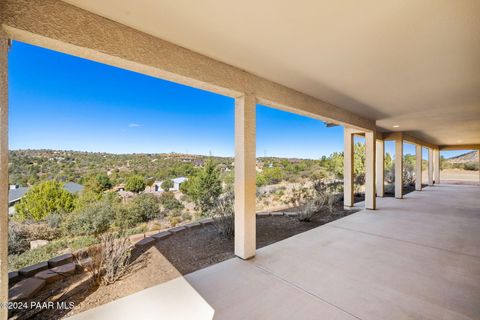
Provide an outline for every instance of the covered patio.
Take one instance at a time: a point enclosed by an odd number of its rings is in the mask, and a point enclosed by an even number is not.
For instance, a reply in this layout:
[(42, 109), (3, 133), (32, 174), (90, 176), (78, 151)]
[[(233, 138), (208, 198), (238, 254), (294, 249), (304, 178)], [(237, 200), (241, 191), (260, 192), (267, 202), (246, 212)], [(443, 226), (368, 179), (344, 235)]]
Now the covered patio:
[[(382, 211), (365, 210), (258, 250), (255, 258), (247, 261), (234, 258), (171, 281), (80, 314), (72, 319), (126, 319), (127, 310), (142, 310), (143, 319), (154, 319), (160, 316), (172, 319), (187, 319), (194, 310), (199, 319), (242, 319), (477, 319), (480, 311), (480, 190), (477, 186), (440, 185), (409, 194), (401, 201), (391, 198), (381, 198)], [(175, 301), (184, 308), (166, 308), (164, 301)]]
[[(81, 314), (77, 318), (125, 318), (139, 316), (140, 308), (144, 319), (157, 317), (165, 303), (170, 303), (171, 319), (192, 318), (190, 303), (176, 304), (188, 295), (207, 319), (214, 313), (220, 319), (319, 319), (387, 319), (410, 318), (445, 319), (475, 319), (480, 315), (480, 190), (478, 186), (453, 186), (440, 184), (440, 150), (480, 150), (480, 59), (478, 1), (395, 1), (391, 4), (371, 1), (365, 7), (353, 2), (341, 4), (325, 1), (279, 6), (274, 10), (269, 2), (246, 1), (234, 4), (222, 1), (209, 1), (209, 5), (193, 5), (188, 0), (177, 3), (142, 1), (132, 2), (60, 0), (4, 0), (0, 5), (0, 302), (8, 302), (7, 247), (8, 221), (8, 50), (12, 40), (24, 42), (235, 98), (235, 254), (239, 257), (186, 276), (180, 289), (172, 283), (160, 285)], [(255, 209), (256, 191), (256, 104), (315, 118), (330, 126), (344, 126), (344, 206), (354, 207), (354, 136), (365, 136), (365, 210), (340, 220), (256, 251)], [(403, 195), (403, 141), (416, 145), (416, 192)], [(385, 140), (395, 140), (395, 198), (383, 198)], [(422, 147), (428, 148), (428, 187), (422, 190)], [(7, 318), (7, 309), (1, 309), (0, 318)]]

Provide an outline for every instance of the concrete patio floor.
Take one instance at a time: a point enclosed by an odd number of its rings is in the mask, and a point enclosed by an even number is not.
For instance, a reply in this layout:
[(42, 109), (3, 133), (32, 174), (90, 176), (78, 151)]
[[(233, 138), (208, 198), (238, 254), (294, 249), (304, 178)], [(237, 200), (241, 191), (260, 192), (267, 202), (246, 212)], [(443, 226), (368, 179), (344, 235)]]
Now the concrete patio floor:
[(248, 261), (233, 259), (187, 275), (186, 279), (215, 310), (215, 319), (436, 319), (480, 319), (480, 188), (476, 186), (461, 186), (440, 185), (411, 193), (401, 200), (390, 198), (379, 199), (379, 211), (363, 211), (258, 250), (257, 257)]
[[(447, 319), (480, 319), (480, 186), (439, 185), (406, 195), (405, 199), (378, 198), (380, 210), (360, 212), (260, 249), (255, 258), (247, 261), (236, 258), (220, 263), (185, 276), (181, 281), (174, 280), (148, 289), (78, 315), (75, 319), (90, 319), (100, 315), (102, 319), (127, 319), (133, 314), (121, 310), (140, 308), (143, 319), (187, 319), (198, 309), (194, 319), (211, 319), (213, 312), (215, 319)], [(161, 308), (165, 301), (176, 301), (176, 305), (184, 308)], [(181, 284), (181, 290), (174, 290), (177, 284)]]

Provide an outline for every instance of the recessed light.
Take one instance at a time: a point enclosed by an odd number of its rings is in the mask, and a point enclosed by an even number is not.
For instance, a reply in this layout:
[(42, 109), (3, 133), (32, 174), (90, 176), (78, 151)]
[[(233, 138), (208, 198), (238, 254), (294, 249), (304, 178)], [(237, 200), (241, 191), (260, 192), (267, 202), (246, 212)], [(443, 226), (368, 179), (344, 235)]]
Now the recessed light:
[(463, 142), (463, 140), (457, 140), (458, 144), (459, 143)]
[(400, 126), (398, 125), (393, 125), (393, 128), (398, 128)]

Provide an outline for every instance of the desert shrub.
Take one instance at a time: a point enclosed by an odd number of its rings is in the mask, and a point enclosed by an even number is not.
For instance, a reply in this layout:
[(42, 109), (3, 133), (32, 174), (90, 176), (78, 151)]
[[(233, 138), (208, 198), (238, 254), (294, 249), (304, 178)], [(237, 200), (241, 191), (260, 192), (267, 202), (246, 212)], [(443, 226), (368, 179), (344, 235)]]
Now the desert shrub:
[(265, 186), (267, 183), (267, 181), (263, 174), (257, 174), (256, 177), (256, 186), (259, 187)]
[(55, 213), (53, 213), (46, 217), (46, 219), (45, 219), (48, 226), (53, 229), (56, 229), (60, 227), (62, 219), (62, 215)]
[(355, 174), (354, 179), (354, 187), (355, 193), (361, 192), (360, 191), (362, 186), (365, 185), (365, 173), (357, 173), (359, 174)]
[(139, 222), (144, 222), (157, 218), (160, 212), (159, 201), (157, 197), (151, 194), (140, 194), (131, 200), (128, 205), (128, 208), (131, 214), (136, 217)]
[(214, 207), (209, 214), (212, 219), (213, 217), (213, 223), (216, 229), (220, 235), (228, 239), (232, 239), (234, 236), (234, 197), (232, 193), (229, 193), (221, 197), (217, 200)]
[(24, 233), (22, 230), (16, 223), (10, 222), (8, 226), (8, 253), (9, 255), (14, 254), (19, 254), (29, 249), (29, 242), (28, 242)]
[(160, 212), (159, 201), (154, 195), (148, 194), (141, 194), (132, 199), (128, 204), (122, 207), (118, 207), (115, 214), (115, 225), (120, 228), (125, 229), (131, 228), (142, 222), (146, 222), (155, 218), (158, 217)]
[(146, 185), (146, 181), (145, 180), (142, 176), (138, 175), (133, 175), (128, 178), (125, 184), (125, 187), (127, 191), (132, 191), (130, 192), (138, 193), (145, 190)]
[(20, 224), (22, 231), (26, 237), (28, 241), (40, 239), (45, 240), (51, 240), (59, 238), (61, 235), (61, 230), (57, 228), (53, 228), (47, 223), (42, 222), (40, 223), (22, 222), (24, 223)]
[(132, 246), (129, 239), (120, 237), (117, 233), (108, 233), (103, 235), (102, 234), (101, 242), (103, 267), (102, 278), (102, 284), (108, 285), (114, 283), (126, 273), (130, 262), (130, 257)]
[(174, 185), (174, 184), (172, 180), (168, 179), (167, 179), (162, 182), (161, 187), (164, 191), (168, 191), (175, 186)]
[(297, 217), (299, 221), (307, 222), (311, 220), (317, 212), (324, 208), (325, 208), (331, 213), (333, 213), (336, 205), (340, 198), (337, 194), (339, 187), (337, 183), (327, 183), (323, 180), (318, 180), (313, 182), (313, 193), (310, 198), (304, 198), (303, 201), (305, 204), (303, 210), (299, 213)]
[(312, 198), (311, 190), (303, 185), (301, 185), (297, 188), (292, 188), (291, 193), (291, 195), (289, 199), (290, 204), (294, 206), (300, 206), (302, 205), (308, 200)]
[(117, 210), (116, 205), (108, 201), (103, 200), (89, 204), (82, 209), (77, 210), (66, 216), (62, 224), (62, 228), (66, 234), (81, 235), (98, 235), (108, 230), (116, 215)]
[(477, 171), (479, 170), (479, 166), (480, 166), (478, 162), (477, 160), (477, 162), (473, 162), (465, 163), (464, 165), (464, 169), (466, 170)]
[(336, 203), (339, 201), (339, 196), (333, 192), (327, 191), (324, 196), (326, 201), (325, 200), (325, 205), (330, 213), (332, 213), (334, 212)]
[(103, 195), (102, 193), (97, 193), (91, 190), (87, 189), (80, 193), (76, 199), (75, 208), (78, 209), (82, 209), (89, 205), (93, 203), (101, 200)]
[(181, 213), (181, 216), (182, 220), (187, 221), (185, 220), (190, 220), (192, 217), (192, 215), (188, 212), (185, 211)]
[(134, 227), (125, 230), (121, 233), (125, 236), (129, 236), (147, 232), (148, 230), (147, 224), (141, 224)]
[(120, 236), (118, 233), (106, 233), (101, 236), (101, 241), (100, 245), (92, 246), (86, 250), (86, 254), (92, 259), (92, 263), (88, 270), (91, 272), (93, 281), (97, 285), (107, 285), (115, 283), (120, 278), (127, 273), (131, 261), (130, 259), (132, 247), (129, 238)]
[(172, 227), (174, 227), (182, 221), (182, 219), (180, 214), (181, 213), (177, 211), (173, 211), (168, 217), (169, 222)]
[(162, 206), (166, 211), (179, 210), (184, 208), (183, 204), (178, 200), (176, 199), (174, 194), (171, 192), (165, 192), (163, 193), (162, 193), (159, 199), (159, 201)]
[(299, 221), (304, 222), (310, 222), (314, 216), (318, 211), (318, 208), (314, 200), (309, 200), (305, 205), (303, 209), (298, 213), (297, 218)]

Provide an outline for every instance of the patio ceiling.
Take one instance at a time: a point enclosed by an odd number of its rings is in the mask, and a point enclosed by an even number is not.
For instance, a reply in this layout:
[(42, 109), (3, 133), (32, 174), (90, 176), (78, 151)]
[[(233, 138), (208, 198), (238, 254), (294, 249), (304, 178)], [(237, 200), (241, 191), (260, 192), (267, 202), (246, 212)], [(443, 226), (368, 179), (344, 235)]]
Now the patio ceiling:
[(377, 121), (377, 126), (386, 131), (405, 131), (418, 138), (442, 145), (480, 143), (480, 41), (480, 2), (476, 0), (426, 0), (364, 1), (360, 4), (355, 0), (332, 1), (302, 1), (293, 6), (291, 1), (242, 1), (208, 0), (202, 1), (170, 0), (104, 1), (90, 0), (67, 0), (67, 2), (92, 12), (287, 86)]

